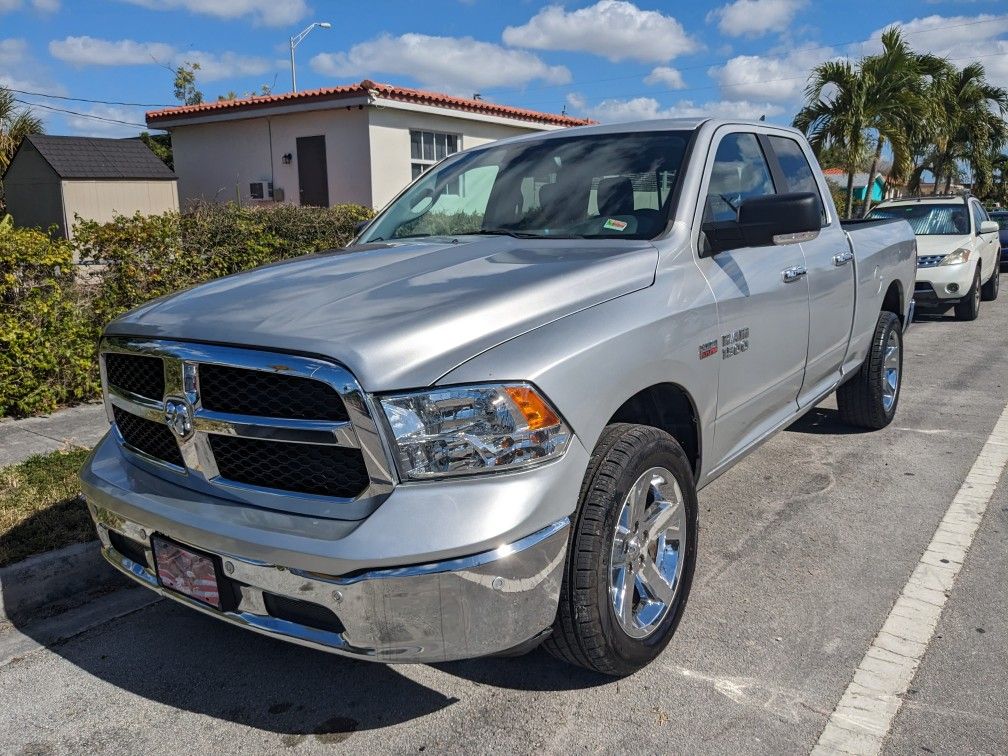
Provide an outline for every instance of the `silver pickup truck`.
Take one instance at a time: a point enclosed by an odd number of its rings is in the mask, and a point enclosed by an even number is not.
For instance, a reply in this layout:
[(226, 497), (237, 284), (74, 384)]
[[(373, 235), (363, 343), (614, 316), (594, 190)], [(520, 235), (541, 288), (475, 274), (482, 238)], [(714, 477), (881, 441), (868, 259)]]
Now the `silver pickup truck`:
[(902, 219), (842, 225), (811, 150), (799, 132), (762, 123), (698, 119), (572, 129), (502, 141), (454, 155), (424, 173), (363, 230), (350, 248), (280, 263), (212, 282), (144, 305), (109, 324), (100, 345), (101, 372), (111, 429), (80, 473), (105, 556), (112, 564), (149, 588), (200, 611), (267, 635), (363, 659), (391, 662), (426, 662), (522, 651), (539, 643), (564, 660), (612, 675), (630, 674), (658, 656), (683, 615), (697, 559), (697, 491), (836, 390), (841, 420), (872, 430), (888, 425), (896, 411), (901, 384), (903, 331), (912, 321), (916, 262), (914, 234)]

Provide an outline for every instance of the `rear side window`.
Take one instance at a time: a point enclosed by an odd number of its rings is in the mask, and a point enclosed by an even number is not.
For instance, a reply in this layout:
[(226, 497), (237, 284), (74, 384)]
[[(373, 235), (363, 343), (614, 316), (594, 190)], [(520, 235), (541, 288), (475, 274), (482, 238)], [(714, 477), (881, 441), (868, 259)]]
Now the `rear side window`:
[(788, 192), (813, 192), (819, 199), (821, 221), (824, 226), (827, 221), (825, 207), (812, 169), (799, 143), (795, 140), (779, 136), (770, 136), (769, 140), (785, 178)]
[(719, 144), (711, 171), (703, 217), (703, 223), (730, 221), (737, 220), (737, 212), (742, 200), (751, 197), (776, 194), (776, 191), (766, 159), (755, 135), (751, 133), (732, 133), (724, 137)]

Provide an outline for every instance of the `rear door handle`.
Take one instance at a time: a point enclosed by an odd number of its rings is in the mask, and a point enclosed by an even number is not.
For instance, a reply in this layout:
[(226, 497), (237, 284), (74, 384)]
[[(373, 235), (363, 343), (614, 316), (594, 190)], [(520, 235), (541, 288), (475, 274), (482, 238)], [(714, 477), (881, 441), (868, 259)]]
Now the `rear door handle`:
[(804, 266), (795, 266), (782, 271), (783, 282), (788, 283), (797, 281), (808, 273)]
[(851, 261), (855, 257), (852, 251), (848, 250), (848, 251), (834, 255), (832, 259), (834, 266), (840, 267)]

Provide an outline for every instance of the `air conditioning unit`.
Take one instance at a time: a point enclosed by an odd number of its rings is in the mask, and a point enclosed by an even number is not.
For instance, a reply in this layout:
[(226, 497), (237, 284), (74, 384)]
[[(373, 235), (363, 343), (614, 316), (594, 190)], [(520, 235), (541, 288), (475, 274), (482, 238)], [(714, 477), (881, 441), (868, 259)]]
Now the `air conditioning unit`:
[(252, 200), (268, 200), (273, 199), (273, 182), (263, 181), (250, 182), (249, 189), (249, 195)]

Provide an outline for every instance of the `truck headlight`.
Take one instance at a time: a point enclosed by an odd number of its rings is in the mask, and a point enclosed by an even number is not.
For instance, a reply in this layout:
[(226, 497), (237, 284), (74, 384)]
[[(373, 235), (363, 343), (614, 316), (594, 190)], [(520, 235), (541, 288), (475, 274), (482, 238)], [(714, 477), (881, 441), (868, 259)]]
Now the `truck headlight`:
[(562, 456), (571, 436), (569, 428), (554, 409), (534, 387), (523, 383), (447, 387), (380, 397), (380, 402), (393, 436), (393, 444), (401, 478), (416, 480), (523, 468)]
[(939, 265), (950, 265), (968, 262), (971, 254), (971, 250), (964, 248), (960, 248), (945, 256)]

